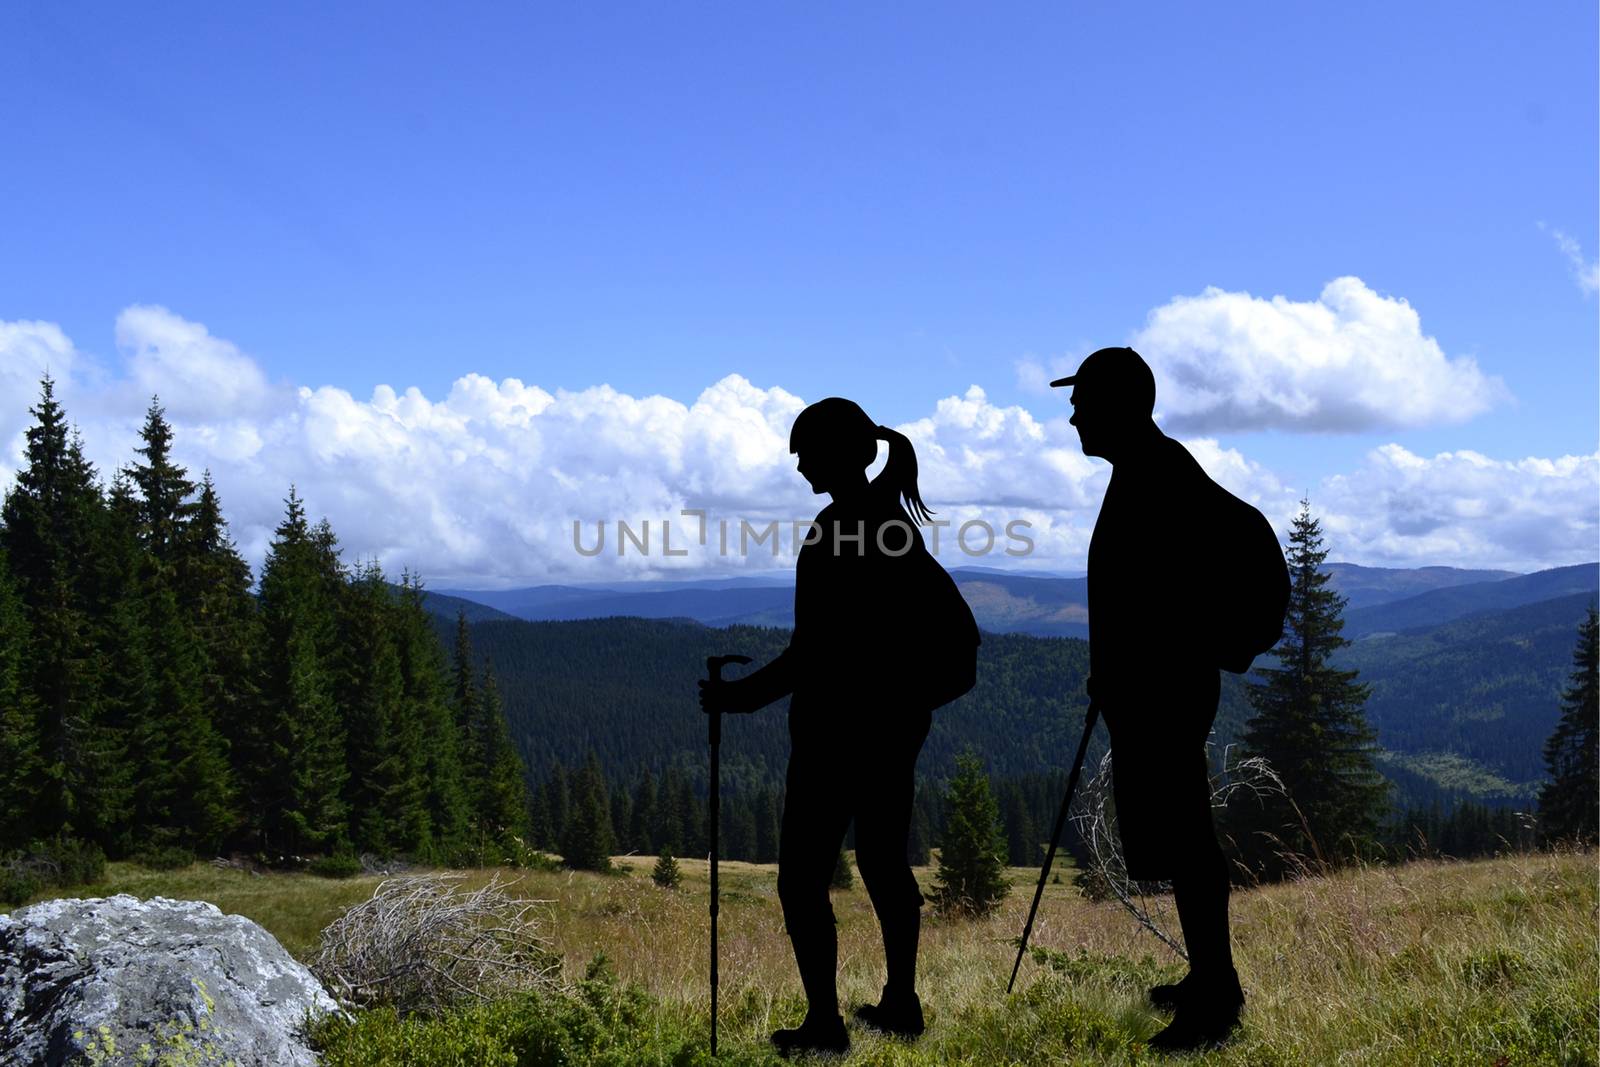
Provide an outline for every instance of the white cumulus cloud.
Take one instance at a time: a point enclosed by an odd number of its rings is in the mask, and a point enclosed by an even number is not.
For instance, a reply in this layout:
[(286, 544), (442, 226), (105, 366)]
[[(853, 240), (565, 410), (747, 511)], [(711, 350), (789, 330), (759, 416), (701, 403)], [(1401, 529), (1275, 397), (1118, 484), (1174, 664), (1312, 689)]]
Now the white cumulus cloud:
[(1367, 431), (1459, 422), (1485, 411), (1506, 393), (1502, 382), (1484, 374), (1471, 357), (1448, 357), (1434, 338), (1424, 333), (1418, 312), (1403, 299), (1379, 294), (1355, 276), (1331, 280), (1314, 301), (1295, 301), (1279, 295), (1268, 299), (1212, 287), (1195, 296), (1181, 296), (1154, 310), (1130, 342), (1153, 367), (1157, 381), (1157, 408), (1169, 430), (1206, 433), (1274, 429), (1304, 431)]
[(1446, 451), (1430, 457), (1416, 455), (1396, 443), (1373, 450), (1362, 469), (1327, 479), (1312, 501), (1314, 510), (1325, 514), (1322, 526), (1343, 556), (1376, 565), (1414, 565), (1421, 561), (1444, 561), (1457, 566), (1530, 570), (1597, 559), (1597, 533), (1600, 529), (1600, 453), (1547, 458), (1495, 459), (1470, 450)]
[[(437, 399), (398, 384), (377, 384), (365, 398), (333, 386), (275, 384), (239, 347), (164, 309), (135, 308), (118, 319), (120, 366), (98, 368), (51, 323), (0, 323), (0, 482), (15, 472), (39, 377), (48, 367), (102, 477), (130, 461), (150, 393), (159, 393), (175, 431), (175, 457), (195, 474), (211, 469), (236, 539), (253, 564), (260, 565), (293, 483), (313, 516), (330, 518), (349, 558), (378, 556), (391, 574), (409, 566), (436, 586), (514, 584), (790, 566), (789, 538), (776, 559), (766, 549), (746, 559), (718, 553), (717, 521), (727, 519), (736, 546), (741, 518), (757, 524), (809, 519), (823, 503), (796, 473), (788, 429), (806, 401), (781, 387), (729, 374), (687, 402), (661, 395), (633, 396), (605, 384), (571, 392), (468, 373)], [(1381, 565), (1447, 564), (1532, 569), (1594, 557), (1600, 456), (1498, 460), (1465, 450), (1423, 458), (1391, 444), (1372, 453), (1365, 465), (1310, 489), (1336, 558)], [(1111, 468), (1084, 456), (1065, 417), (1038, 418), (1022, 405), (998, 405), (977, 385), (898, 426), (916, 445), (923, 496), (944, 523), (940, 554), (947, 566), (974, 563), (1080, 569)], [(1203, 467), (1224, 486), (1256, 504), (1283, 531), (1303, 490), (1285, 485), (1266, 464), (1206, 434), (1181, 438)], [(986, 559), (964, 555), (954, 533), (974, 520), (989, 524), (998, 538)], [(652, 552), (617, 555), (616, 522), (640, 531), (650, 523)], [(1008, 522), (1027, 521), (1034, 552), (1025, 561), (1006, 557)], [(596, 522), (607, 524), (606, 551), (590, 559), (573, 548), (574, 520), (592, 546)], [(691, 547), (688, 557), (661, 555), (661, 523), (672, 521), (674, 548)], [(705, 547), (695, 544), (699, 524), (679, 513), (704, 508), (711, 523)]]

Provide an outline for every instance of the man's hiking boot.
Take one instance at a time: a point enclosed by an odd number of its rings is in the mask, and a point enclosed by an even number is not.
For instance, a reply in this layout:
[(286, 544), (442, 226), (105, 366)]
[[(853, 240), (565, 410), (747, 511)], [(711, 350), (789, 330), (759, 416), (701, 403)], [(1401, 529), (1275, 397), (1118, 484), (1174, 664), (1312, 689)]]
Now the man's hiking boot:
[(849, 1051), (850, 1041), (842, 1018), (836, 1013), (819, 1021), (809, 1014), (798, 1028), (778, 1030), (771, 1035), (770, 1040), (781, 1056), (787, 1058), (800, 1054), (823, 1054), (830, 1055), (843, 1054)]
[(1225, 1042), (1238, 1024), (1244, 1000), (1235, 971), (1231, 970), (1214, 978), (1188, 976), (1174, 987), (1179, 990), (1174, 1018), (1170, 1024), (1151, 1039), (1147, 1046), (1155, 1052), (1185, 1052), (1215, 1047)]
[(914, 992), (907, 997), (890, 998), (887, 989), (877, 1005), (863, 1005), (855, 1009), (853, 1016), (862, 1024), (872, 1029), (888, 1035), (904, 1038), (916, 1038), (925, 1032), (925, 1024), (920, 1000)]
[(1153, 986), (1147, 992), (1148, 1001), (1157, 1009), (1169, 1012), (1175, 1011), (1192, 986), (1192, 974), (1187, 974), (1176, 983), (1164, 984)]

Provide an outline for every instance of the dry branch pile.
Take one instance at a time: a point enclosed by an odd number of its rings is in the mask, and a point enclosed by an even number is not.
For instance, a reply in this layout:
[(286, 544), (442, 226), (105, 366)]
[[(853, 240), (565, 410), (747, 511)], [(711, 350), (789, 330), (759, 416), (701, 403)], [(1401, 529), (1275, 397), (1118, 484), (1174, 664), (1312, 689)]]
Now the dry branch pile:
[(518, 899), (510, 894), (497, 876), (476, 890), (463, 888), (463, 875), (425, 875), (390, 879), (380, 884), (370, 899), (353, 906), (325, 929), (313, 969), (337, 997), (351, 1005), (392, 1004), (398, 1011), (437, 1014), (465, 1000), (486, 1000), (531, 989), (555, 989), (561, 982), (560, 959), (540, 931), (548, 901)]
[[(1169, 883), (1140, 883), (1128, 878), (1115, 818), (1112, 791), (1112, 756), (1108, 751), (1093, 776), (1073, 800), (1070, 817), (1089, 856), (1083, 890), (1093, 899), (1114, 898), (1145, 928), (1181, 957), (1188, 958), (1181, 941), (1171, 931), (1172, 910)], [(1235, 794), (1246, 792), (1259, 796), (1286, 792), (1283, 782), (1267, 761), (1259, 757), (1239, 758), (1230, 744), (1223, 751), (1221, 772), (1211, 776), (1211, 808), (1224, 811)]]

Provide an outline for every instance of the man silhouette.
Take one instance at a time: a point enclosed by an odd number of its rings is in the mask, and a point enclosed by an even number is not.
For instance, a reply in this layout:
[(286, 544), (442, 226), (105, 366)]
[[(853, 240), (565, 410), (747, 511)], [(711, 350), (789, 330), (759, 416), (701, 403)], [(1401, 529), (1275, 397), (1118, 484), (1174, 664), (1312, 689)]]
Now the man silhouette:
[(1087, 554), (1090, 649), (1089, 693), (1106, 723), (1112, 742), (1113, 790), (1128, 875), (1135, 880), (1170, 880), (1191, 968), (1177, 985), (1157, 986), (1149, 994), (1156, 1006), (1176, 1011), (1173, 1019), (1149, 1044), (1159, 1051), (1191, 1050), (1223, 1040), (1237, 1023), (1244, 999), (1231, 956), (1228, 920), (1229, 871), (1214, 834), (1205, 746), (1221, 691), (1214, 636), (1229, 625), (1228, 575), (1212, 575), (1226, 554), (1217, 528), (1222, 491), (1181, 444), (1163, 434), (1152, 419), (1156, 384), (1147, 363), (1131, 348), (1102, 348), (1086, 358), (1075, 374), (1050, 384), (1072, 387), (1073, 418), (1085, 454), (1109, 460), (1113, 470)]

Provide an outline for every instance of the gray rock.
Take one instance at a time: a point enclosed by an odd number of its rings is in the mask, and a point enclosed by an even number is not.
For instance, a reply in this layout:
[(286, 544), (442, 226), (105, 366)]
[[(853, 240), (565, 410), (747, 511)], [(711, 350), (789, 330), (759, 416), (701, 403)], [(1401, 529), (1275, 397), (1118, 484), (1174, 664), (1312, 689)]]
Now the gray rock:
[(312, 1067), (318, 1060), (302, 1039), (304, 1017), (340, 1011), (316, 978), (261, 927), (243, 916), (225, 915), (211, 903), (156, 897), (146, 901), (125, 894), (107, 898), (50, 900), (0, 916), (0, 1065), (143, 1064), (155, 1062)]

